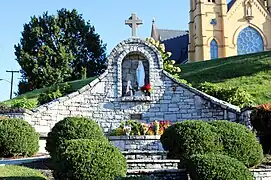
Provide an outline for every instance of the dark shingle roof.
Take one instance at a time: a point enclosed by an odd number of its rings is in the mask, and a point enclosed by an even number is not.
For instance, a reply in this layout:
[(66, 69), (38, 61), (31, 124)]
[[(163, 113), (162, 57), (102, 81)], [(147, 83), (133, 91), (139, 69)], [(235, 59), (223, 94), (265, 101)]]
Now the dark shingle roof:
[(231, 7), (232, 7), (236, 0), (232, 0), (228, 3), (227, 7), (228, 5), (228, 11), (229, 11)]
[(185, 35), (189, 34), (188, 33), (188, 31), (176, 30), (161, 29), (157, 29), (157, 33), (158, 32), (160, 36), (160, 40), (162, 41), (174, 38)]
[(172, 53), (172, 56), (169, 58), (174, 60), (179, 64), (185, 62), (188, 58), (188, 53), (189, 35), (189, 31), (176, 30), (158, 29), (157, 30), (157, 31), (159, 35), (160, 41), (165, 44), (166, 51), (168, 51)]

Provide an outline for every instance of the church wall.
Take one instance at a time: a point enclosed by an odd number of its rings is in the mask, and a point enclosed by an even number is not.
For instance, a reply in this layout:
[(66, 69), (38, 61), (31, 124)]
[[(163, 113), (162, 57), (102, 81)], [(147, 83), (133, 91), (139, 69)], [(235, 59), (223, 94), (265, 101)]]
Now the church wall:
[[(220, 57), (224, 57), (224, 51), (223, 47), (224, 39), (224, 33), (223, 29), (224, 25), (224, 18), (222, 15), (225, 10), (226, 3), (224, 3), (224, 0), (220, 1), (216, 4), (211, 2), (207, 2), (205, 1), (200, 4), (194, 14), (195, 20), (195, 24), (197, 28), (197, 34), (198, 34), (195, 45), (196, 46), (195, 55), (195, 59), (197, 61), (208, 60), (211, 58), (210, 53), (210, 43), (214, 38), (217, 41), (219, 46), (218, 51), (218, 56)], [(216, 25), (212, 25), (211, 23), (212, 19), (216, 19)], [(195, 61), (192, 58), (190, 61), (191, 62)], [(198, 14), (196, 13), (200, 13), (200, 15)], [(190, 57), (193, 58), (193, 56)]]
[[(81, 116), (96, 120), (101, 126), (106, 133), (119, 126), (122, 121), (133, 119), (148, 122), (155, 120), (169, 120), (174, 122), (192, 119), (208, 120), (223, 119), (233, 121), (238, 120), (240, 112), (239, 108), (214, 98), (184, 84), (180, 83), (163, 70), (161, 63), (161, 57), (158, 51), (155, 47), (144, 41), (136, 39), (132, 39), (123, 42), (113, 50), (109, 58), (109, 65), (106, 72), (88, 85), (73, 93), (53, 101), (38, 108), (26, 118), (39, 133), (48, 133), (55, 123), (61, 120), (65, 117), (72, 116)], [(120, 65), (125, 57), (131, 52), (144, 53), (148, 59), (150, 66), (150, 79), (153, 90), (149, 99), (123, 99), (121, 90), (122, 88), (121, 79), (122, 73)]]
[(253, 19), (249, 21), (245, 19), (246, 10), (245, 9), (244, 3), (241, 1), (237, 1), (229, 12), (228, 11), (227, 17), (225, 21), (226, 27), (225, 25), (225, 29), (226, 43), (225, 41), (226, 49), (226, 55), (228, 56), (232, 56), (237, 55), (237, 38), (241, 30), (250, 25), (260, 32), (263, 36), (264, 41), (266, 41), (265, 44), (265, 50), (271, 49), (270, 43), (267, 41), (271, 39), (271, 29), (270, 18), (266, 11), (264, 9), (259, 3), (255, 1), (251, 4), (252, 6), (252, 11)]
[[(193, 26), (190, 26), (190, 32), (194, 25), (197, 27), (197, 36), (194, 36), (194, 46), (192, 42), (191, 45), (190, 50), (196, 49), (190, 55), (189, 62), (208, 60), (210, 59), (210, 43), (213, 38), (217, 41), (219, 47), (218, 52), (219, 58), (237, 55), (237, 43), (236, 45), (237, 38), (241, 30), (250, 25), (260, 32), (263, 38), (264, 42), (265, 50), (271, 50), (271, 19), (269, 13), (264, 6), (257, 1), (251, 1), (252, 11), (253, 18), (251, 20), (247, 20), (245, 16), (246, 12), (245, 4), (243, 0), (237, 0), (227, 13), (227, 4), (224, 0), (215, 4), (208, 2), (202, 0), (202, 4), (198, 5), (196, 10), (192, 11), (193, 13), (191, 18), (195, 21), (189, 20), (194, 23)], [(210, 24), (211, 20), (215, 18), (218, 23), (215, 25)]]

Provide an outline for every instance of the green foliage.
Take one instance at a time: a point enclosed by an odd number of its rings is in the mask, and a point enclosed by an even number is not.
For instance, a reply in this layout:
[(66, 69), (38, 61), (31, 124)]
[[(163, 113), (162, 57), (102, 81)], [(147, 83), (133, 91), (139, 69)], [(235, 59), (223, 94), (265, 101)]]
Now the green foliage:
[(124, 136), (126, 134), (123, 128), (119, 127), (111, 131), (109, 135), (112, 136)]
[(12, 108), (22, 108), (31, 109), (35, 108), (37, 104), (36, 103), (35, 101), (29, 100), (25, 98), (21, 98), (23, 99), (18, 99), (13, 101), (11, 107)]
[(72, 117), (67, 117), (62, 120), (56, 123), (51, 132), (48, 133), (48, 135), (46, 143), (46, 149), (49, 153), (52, 158), (55, 158), (59, 147), (61, 143), (62, 143), (66, 140), (77, 139), (96, 139), (101, 141), (106, 140), (102, 131), (98, 124), (93, 120), (87, 119), (88, 118)]
[(86, 79), (87, 77), (87, 70), (84, 66), (81, 71), (81, 79)]
[(146, 38), (146, 41), (150, 42), (153, 45), (157, 48), (160, 53), (162, 57), (163, 62), (163, 66), (165, 70), (173, 75), (181, 72), (181, 68), (177, 66), (175, 66), (175, 60), (171, 60), (169, 59), (171, 55), (171, 52), (166, 52), (165, 49), (165, 45), (161, 43), (158, 41), (156, 41), (152, 38)]
[(57, 85), (50, 88), (45, 92), (40, 94), (38, 98), (38, 102), (40, 106), (41, 105), (49, 102), (53, 100), (66, 95), (70, 93), (71, 92), (71, 88), (69, 84), (67, 83), (63, 84), (61, 86)]
[(4, 166), (0, 166), (0, 179), (5, 180), (47, 180), (47, 179), (40, 171), (25, 167), (21, 166), (10, 165), (6, 165)]
[(31, 156), (38, 152), (39, 146), (39, 134), (35, 132), (35, 130), (29, 123), (24, 120), (20, 119), (13, 119), (5, 118), (0, 120), (0, 157), (24, 156)]
[(70, 80), (81, 79), (82, 66), (87, 69), (87, 77), (95, 76), (101, 74), (104, 70), (106, 66), (106, 46), (101, 40), (99, 35), (95, 32), (95, 28), (89, 22), (84, 20), (82, 15), (78, 13), (75, 9), (72, 10), (62, 9), (57, 11), (57, 15), (49, 15), (47, 11), (40, 16), (32, 16), (30, 22), (24, 25), (21, 40), (15, 47), (15, 51), (16, 59), (20, 66), (23, 79), (19, 86), (19, 95), (28, 91), (52, 85)]
[(217, 137), (219, 138), (223, 145), (224, 151), (223, 149), (223, 154), (224, 154), (237, 159), (238, 160), (248, 167), (251, 167), (257, 165), (262, 161), (263, 157), (263, 152), (262, 148), (257, 139), (255, 134), (253, 132), (243, 125), (237, 123), (225, 121), (217, 120), (215, 121), (211, 121), (209, 124), (215, 127), (215, 131), (217, 132)]
[(79, 180), (86, 179), (109, 180), (113, 180), (117, 177), (125, 176), (127, 168), (126, 167), (126, 160), (118, 148), (114, 147), (111, 143), (104, 141), (97, 140), (81, 139), (76, 140), (71, 140), (67, 141), (61, 145), (64, 150), (62, 153), (62, 150), (57, 162), (54, 166), (54, 176), (56, 179)]
[(179, 158), (184, 159), (190, 158), (189, 157), (194, 154), (201, 154), (207, 152), (218, 152), (223, 150), (222, 145), (217, 138), (217, 134), (214, 130), (214, 127), (203, 121), (189, 120), (187, 121), (179, 122), (167, 128), (163, 134), (160, 139), (163, 146), (164, 150), (169, 151), (170, 158), (179, 159)]
[[(79, 80), (71, 81), (65, 83), (62, 83), (39, 89), (34, 90), (18, 96), (10, 100), (8, 100), (2, 103), (3, 104), (10, 106), (14, 103), (13, 102), (20, 99), (25, 98), (32, 101), (37, 105), (39, 104), (38, 102), (38, 98), (40, 95), (41, 94), (46, 92), (50, 89), (54, 88), (54, 87), (58, 86), (60, 87), (65, 86), (66, 83), (70, 86), (69, 92), (67, 93), (76, 91), (79, 89), (88, 84), (95, 79), (96, 79), (96, 77), (92, 77), (83, 80)], [(1, 110), (1, 106), (0, 104), (0, 108)]]
[(205, 82), (200, 85), (199, 89), (209, 95), (225, 101), (232, 104), (242, 107), (248, 106), (252, 104), (253, 102), (253, 98), (250, 94), (238, 87), (231, 87), (223, 88), (215, 84), (207, 82)]
[(130, 126), (131, 128), (130, 136), (131, 135), (143, 135), (144, 133), (144, 131), (141, 123), (137, 121), (133, 120), (129, 120), (125, 122), (122, 122), (120, 126), (120, 127), (115, 130), (111, 131), (113, 132), (109, 134), (112, 136), (120, 136), (125, 135), (125, 132), (124, 127), (126, 126)]
[(190, 120), (186, 121), (177, 123), (166, 129), (160, 140), (162, 144), (164, 149), (169, 151), (169, 155), (174, 158), (189, 159), (190, 156), (194, 154), (215, 153), (221, 153), (237, 159), (243, 163), (248, 167), (251, 167), (259, 164), (263, 157), (263, 152), (261, 146), (257, 140), (255, 134), (253, 133), (243, 125), (227, 121), (222, 121), (222, 120), (206, 122), (202, 121), (197, 121)]
[(204, 154), (202, 155), (194, 155), (190, 158), (189, 163), (188, 169), (190, 176), (192, 180), (234, 180), (232, 179), (241, 180), (253, 180), (253, 178), (252, 174), (242, 163), (235, 159), (224, 155), (218, 154)]
[(178, 74), (179, 78), (184, 79), (192, 83), (193, 87), (198, 88), (201, 83), (208, 82), (216, 84), (222, 88), (233, 87), (240, 87), (247, 92), (253, 96), (254, 101), (257, 105), (270, 102), (271, 96), (271, 85), (270, 81), (271, 77), (271, 51), (267, 51), (253, 54), (234, 56), (225, 58), (218, 59), (214, 61), (204, 61), (192, 63), (182, 64), (181, 66), (182, 72)]

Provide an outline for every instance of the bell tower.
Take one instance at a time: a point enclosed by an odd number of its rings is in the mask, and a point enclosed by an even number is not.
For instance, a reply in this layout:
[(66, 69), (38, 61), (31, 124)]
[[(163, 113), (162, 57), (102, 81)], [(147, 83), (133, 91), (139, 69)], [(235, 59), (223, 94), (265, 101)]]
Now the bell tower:
[(190, 18), (189, 27), (190, 33), (189, 56), (189, 62), (194, 62), (212, 59), (223, 57), (225, 56), (224, 44), (225, 40), (224, 33), (224, 18), (227, 12), (227, 4), (226, 0), (190, 0)]

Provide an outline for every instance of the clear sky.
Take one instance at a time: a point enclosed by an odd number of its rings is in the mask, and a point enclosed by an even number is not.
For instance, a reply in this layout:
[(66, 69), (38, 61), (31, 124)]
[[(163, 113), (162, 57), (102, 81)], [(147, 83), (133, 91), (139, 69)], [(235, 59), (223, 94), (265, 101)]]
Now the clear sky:
[[(137, 36), (144, 38), (150, 36), (151, 28), (151, 24), (153, 17), (156, 19), (156, 24), (158, 28), (171, 29), (188, 30), (189, 12), (189, 0), (48, 0), (44, 1), (30, 0), (20, 1), (22, 0), (11, 0), (7, 1), (2, 1), (0, 4), (1, 9), (0, 14), (0, 79), (5, 79), (10, 81), (11, 75), (10, 73), (6, 73), (6, 70), (20, 70), (20, 67), (15, 59), (14, 50), (14, 45), (19, 42), (23, 28), (23, 24), (28, 23), (32, 15), (40, 15), (47, 10), (51, 14), (56, 14), (56, 11), (62, 8), (73, 9), (73, 8), (77, 9), (79, 13), (83, 14), (84, 20), (90, 20), (91, 24), (95, 26), (96, 31), (107, 45), (107, 54), (121, 41), (128, 38), (131, 33), (131, 29), (127, 26), (124, 25), (124, 21), (129, 18), (132, 12), (136, 13), (140, 19), (142, 19), (144, 24), (138, 29)], [(0, 81), (0, 101), (9, 99), (10, 85), (7, 81)], [(17, 91), (17, 86), (20, 75), (15, 73), (14, 86), (14, 91)]]

